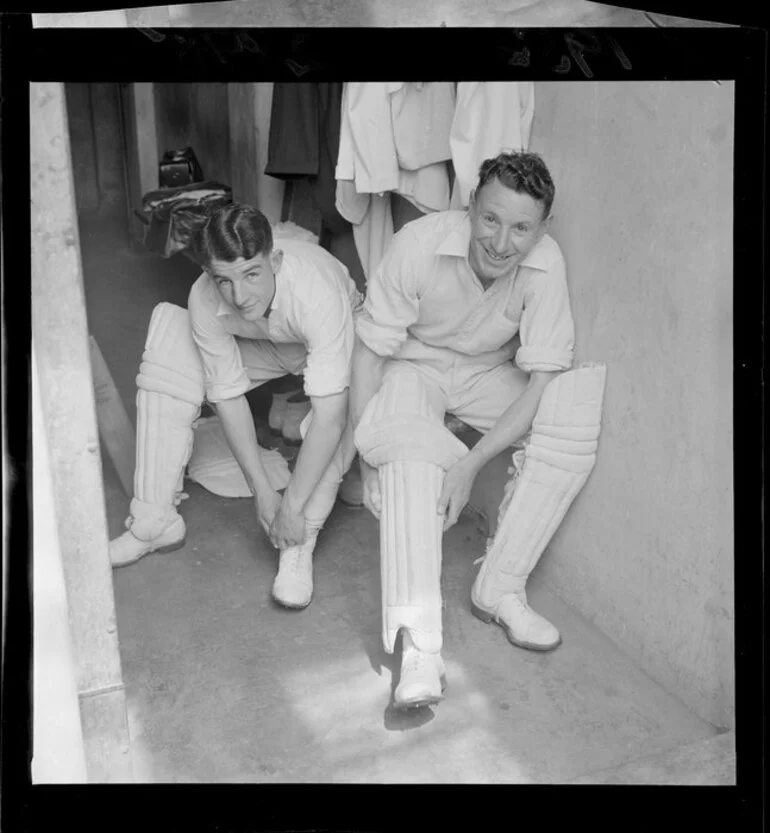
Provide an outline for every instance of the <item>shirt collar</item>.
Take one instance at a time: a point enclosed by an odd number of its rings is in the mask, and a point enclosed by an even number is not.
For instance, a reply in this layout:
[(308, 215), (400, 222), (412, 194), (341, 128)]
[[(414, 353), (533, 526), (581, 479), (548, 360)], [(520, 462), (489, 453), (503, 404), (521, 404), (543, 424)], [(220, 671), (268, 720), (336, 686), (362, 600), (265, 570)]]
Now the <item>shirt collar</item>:
[(471, 237), (471, 221), (468, 213), (466, 211), (459, 225), (452, 229), (441, 242), (436, 250), (436, 254), (453, 256), (467, 259)]
[[(436, 249), (436, 254), (453, 256), (467, 259), (471, 238), (471, 222), (469, 214), (466, 212), (460, 224), (449, 232)], [(546, 234), (521, 262), (520, 266), (546, 271), (550, 268), (550, 258), (547, 245), (548, 235)]]
[(545, 233), (540, 240), (519, 265), (520, 266), (536, 269), (542, 271), (548, 271), (552, 264), (549, 243), (550, 237)]

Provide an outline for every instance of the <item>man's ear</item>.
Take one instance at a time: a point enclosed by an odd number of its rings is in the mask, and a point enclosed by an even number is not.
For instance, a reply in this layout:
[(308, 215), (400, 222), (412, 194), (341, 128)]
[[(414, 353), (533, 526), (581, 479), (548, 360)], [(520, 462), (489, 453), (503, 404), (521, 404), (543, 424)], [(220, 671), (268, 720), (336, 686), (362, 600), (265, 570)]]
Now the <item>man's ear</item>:
[(276, 249), (274, 248), (270, 256), (270, 262), (273, 272), (276, 273), (278, 272), (282, 264), (283, 260), (283, 251), (280, 249)]

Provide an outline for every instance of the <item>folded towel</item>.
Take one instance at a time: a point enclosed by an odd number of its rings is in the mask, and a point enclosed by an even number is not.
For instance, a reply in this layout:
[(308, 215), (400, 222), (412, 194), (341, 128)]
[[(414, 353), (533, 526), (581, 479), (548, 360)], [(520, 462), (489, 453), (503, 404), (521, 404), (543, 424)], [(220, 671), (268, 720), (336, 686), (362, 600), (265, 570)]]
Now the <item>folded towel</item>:
[[(214, 494), (226, 497), (252, 497), (252, 493), (240, 468), (230, 449), (218, 416), (198, 419), (194, 425), (194, 442), (193, 451), (188, 467), (187, 476)], [(260, 448), (261, 457), (268, 479), (275, 490), (280, 490), (286, 487), (291, 477), (286, 459), (277, 451)]]

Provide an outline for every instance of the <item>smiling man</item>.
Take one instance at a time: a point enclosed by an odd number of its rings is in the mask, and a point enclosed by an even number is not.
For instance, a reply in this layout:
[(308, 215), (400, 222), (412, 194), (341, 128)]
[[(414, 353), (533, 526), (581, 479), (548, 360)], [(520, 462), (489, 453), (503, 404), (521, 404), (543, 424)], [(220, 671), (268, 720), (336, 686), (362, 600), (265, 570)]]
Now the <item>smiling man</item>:
[[(151, 552), (168, 552), (184, 545), (187, 527), (177, 510), (184, 472), (192, 451), (194, 423), (204, 399), (215, 407), (232, 451), (254, 495), (256, 518), (280, 552), (279, 570), (272, 589), (275, 600), (290, 608), (304, 608), (312, 598), (312, 556), (316, 538), (333, 506), (341, 480), (356, 453), (348, 416), (348, 394), (354, 338), (353, 313), (361, 299), (345, 267), (319, 245), (287, 238), (275, 247), (271, 225), (260, 211), (244, 205), (232, 204), (216, 209), (196, 236), (191, 251), (204, 270), (189, 292), (188, 311), (168, 303), (158, 304), (153, 313), (137, 384), (137, 449), (134, 491), (126, 533), (110, 543), (110, 558), (114, 567), (130, 564)], [(272, 488), (261, 459), (254, 423), (245, 393), (272, 379), (301, 372), (312, 407), (301, 428), (304, 439), (289, 484), (282, 496)]]
[[(536, 153), (505, 153), (483, 162), (468, 210), (434, 213), (407, 224), (395, 237), (369, 284), (363, 311), (357, 319), (350, 408), (362, 467), (365, 505), (380, 519), (383, 638), (386, 651), (393, 652), (399, 630), (402, 636), (401, 676), (394, 697), (395, 707), (406, 708), (439, 702), (443, 696), (441, 568), (441, 533), (453, 525), (467, 502), (477, 473), (495, 455), (513, 446), (515, 474), (506, 488), (495, 537), (490, 541), (471, 595), (471, 609), (480, 620), (501, 624), (512, 644), (529, 649), (550, 650), (561, 644), (558, 630), (528, 606), (524, 587), (529, 574), (594, 464), (604, 380), (603, 365), (572, 370), (574, 333), (563, 255), (548, 231), (555, 188), (547, 166)], [(444, 425), (445, 413), (451, 413), (484, 434), (470, 452)]]

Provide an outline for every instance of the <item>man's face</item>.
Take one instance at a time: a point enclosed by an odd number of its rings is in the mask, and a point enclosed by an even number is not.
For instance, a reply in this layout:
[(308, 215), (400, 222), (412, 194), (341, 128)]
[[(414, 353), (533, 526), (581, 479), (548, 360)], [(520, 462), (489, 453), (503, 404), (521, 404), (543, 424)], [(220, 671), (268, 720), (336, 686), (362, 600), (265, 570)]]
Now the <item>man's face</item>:
[(216, 285), (219, 292), (225, 301), (236, 309), (241, 316), (248, 321), (254, 321), (264, 316), (275, 294), (275, 275), (279, 268), (282, 260), (282, 252), (274, 249), (269, 256), (262, 254), (248, 260), (241, 257), (234, 261), (211, 260), (206, 270)]
[(543, 203), (534, 199), (526, 193), (519, 193), (505, 186), (496, 178), (485, 184), (481, 189), (471, 194), (469, 208), (472, 227), (469, 255), (469, 264), (479, 279), (489, 281), (509, 275), (542, 238), (548, 228), (548, 218), (543, 217)]

